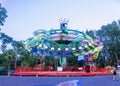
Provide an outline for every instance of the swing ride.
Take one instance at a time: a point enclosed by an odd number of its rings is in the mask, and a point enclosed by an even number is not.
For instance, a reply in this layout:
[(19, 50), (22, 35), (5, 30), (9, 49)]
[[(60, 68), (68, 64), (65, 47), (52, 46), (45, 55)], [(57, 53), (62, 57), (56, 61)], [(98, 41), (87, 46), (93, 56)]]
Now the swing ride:
[[(56, 29), (52, 29), (48, 31), (44, 30), (38, 30), (34, 32), (34, 37), (30, 38), (27, 39), (24, 44), (25, 44), (25, 48), (30, 52), (32, 52), (35, 54), (41, 55), (40, 56), (40, 63), (38, 67), (35, 67), (31, 69), (33, 71), (30, 71), (30, 68), (16, 68), (15, 71), (14, 75), (25, 75), (50, 76), (65, 76), (69, 75), (70, 76), (74, 76), (89, 75), (95, 75), (95, 73), (92, 73), (90, 74), (91, 70), (93, 72), (98, 71), (94, 69), (94, 63), (103, 47), (103, 46), (102, 42), (96, 39), (94, 39), (85, 33), (77, 30), (70, 29), (67, 27), (68, 23), (68, 20), (65, 19), (60, 21), (60, 28)], [(45, 71), (43, 68), (42, 58), (43, 60), (45, 56), (49, 56), (54, 57), (54, 58), (59, 60), (59, 66), (56, 70), (51, 67), (47, 68), (50, 70)], [(65, 59), (73, 57), (77, 57), (77, 61), (79, 62), (83, 61), (85, 62), (85, 66), (83, 67), (73, 67), (76, 69), (73, 71), (71, 71), (67, 69), (65, 71), (65, 68), (68, 68), (67, 64), (67, 60)], [(82, 71), (82, 73), (79, 72)], [(83, 73), (84, 72), (86, 73)]]

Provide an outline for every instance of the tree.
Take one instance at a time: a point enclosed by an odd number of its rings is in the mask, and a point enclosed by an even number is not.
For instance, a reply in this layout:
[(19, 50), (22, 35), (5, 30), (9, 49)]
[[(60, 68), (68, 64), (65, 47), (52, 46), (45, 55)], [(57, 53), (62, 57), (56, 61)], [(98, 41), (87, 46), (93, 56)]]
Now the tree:
[(7, 10), (3, 7), (2, 6), (0, 2), (0, 26), (3, 26), (6, 18), (7, 16), (8, 18), (7, 14)]
[(96, 31), (94, 30), (95, 31), (91, 30), (89, 31), (87, 30), (86, 29), (86, 34), (93, 38), (94, 40), (96, 37)]
[(9, 36), (4, 33), (1, 32), (0, 35), (0, 41), (2, 42), (1, 47), (0, 47), (3, 53), (7, 50), (7, 46), (11, 44), (13, 41), (13, 39)]
[(97, 58), (97, 63), (100, 63), (101, 67), (108, 65), (111, 63), (111, 65), (116, 66), (118, 58), (119, 60), (120, 58), (120, 30), (119, 26), (117, 22), (113, 21), (111, 24), (103, 25), (100, 30), (98, 30), (97, 29), (96, 34), (93, 34), (94, 31), (87, 31), (88, 34), (93, 37), (98, 39), (103, 42), (104, 47), (103, 48), (100, 54), (98, 60)]

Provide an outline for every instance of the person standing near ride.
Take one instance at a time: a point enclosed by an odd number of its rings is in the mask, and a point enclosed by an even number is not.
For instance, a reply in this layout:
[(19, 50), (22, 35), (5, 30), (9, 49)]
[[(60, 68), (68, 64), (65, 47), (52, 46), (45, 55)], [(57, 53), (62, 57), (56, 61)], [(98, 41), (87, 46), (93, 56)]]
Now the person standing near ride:
[(113, 80), (119, 80), (119, 78), (118, 73), (116, 67), (113, 72)]

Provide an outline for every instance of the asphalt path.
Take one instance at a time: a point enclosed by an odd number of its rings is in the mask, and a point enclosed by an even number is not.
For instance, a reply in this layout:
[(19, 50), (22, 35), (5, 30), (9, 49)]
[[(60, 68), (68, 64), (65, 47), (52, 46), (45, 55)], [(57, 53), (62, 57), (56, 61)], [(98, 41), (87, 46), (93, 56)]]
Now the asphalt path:
[[(120, 77), (119, 80), (114, 80), (112, 79), (112, 75), (108, 75), (110, 76), (91, 76), (87, 77), (89, 76), (83, 77), (33, 77), (27, 76), (29, 77), (25, 76), (0, 76), (0, 86), (120, 86)], [(77, 83), (76, 85), (74, 84)]]

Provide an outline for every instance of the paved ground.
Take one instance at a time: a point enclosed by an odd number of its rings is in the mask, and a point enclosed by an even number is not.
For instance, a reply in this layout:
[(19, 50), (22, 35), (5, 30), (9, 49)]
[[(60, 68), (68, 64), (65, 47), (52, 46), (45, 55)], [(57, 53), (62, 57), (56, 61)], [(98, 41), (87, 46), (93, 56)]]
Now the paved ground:
[[(74, 81), (74, 84), (77, 80), (77, 84), (80, 84), (76, 86), (120, 86), (120, 79), (119, 77), (119, 81), (114, 81), (112, 80), (112, 76), (98, 76), (82, 77), (33, 77), (17, 76), (0, 76), (0, 86), (55, 86), (60, 83), (65, 82), (70, 83), (72, 80), (72, 84)], [(63, 84), (65, 85), (58, 85), (61, 86), (69, 86), (69, 85)], [(70, 86), (74, 86), (75, 85), (71, 85)], [(67, 82), (68, 81), (70, 82)]]

